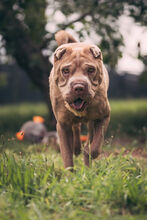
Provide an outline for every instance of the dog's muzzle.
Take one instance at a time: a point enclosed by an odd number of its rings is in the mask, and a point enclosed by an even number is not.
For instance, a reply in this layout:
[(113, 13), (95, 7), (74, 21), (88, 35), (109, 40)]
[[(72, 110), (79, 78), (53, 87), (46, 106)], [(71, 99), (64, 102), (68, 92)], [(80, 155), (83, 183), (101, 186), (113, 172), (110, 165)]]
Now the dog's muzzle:
[(87, 98), (88, 90), (88, 86), (86, 82), (82, 81), (75, 81), (77, 82), (72, 82), (70, 86), (71, 86), (71, 92), (73, 99), (72, 97), (72, 102), (69, 103), (71, 107), (77, 111), (82, 111), (86, 108), (87, 104)]

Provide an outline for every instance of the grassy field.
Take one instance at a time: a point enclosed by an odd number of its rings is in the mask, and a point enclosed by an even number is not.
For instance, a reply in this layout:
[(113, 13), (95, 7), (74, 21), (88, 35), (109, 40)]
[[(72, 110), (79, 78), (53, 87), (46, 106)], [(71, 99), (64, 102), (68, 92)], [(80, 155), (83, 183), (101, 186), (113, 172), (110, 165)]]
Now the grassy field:
[[(141, 99), (139, 100), (114, 100), (110, 101), (112, 111), (111, 112), (111, 119), (108, 131), (108, 135), (110, 136), (110, 134), (117, 135), (121, 134), (121, 136), (126, 134), (130, 136), (140, 136), (145, 137), (147, 126), (147, 99)], [(25, 121), (30, 120), (31, 120), (34, 115), (39, 115), (43, 116), (46, 120), (46, 123), (47, 127), (50, 127), (50, 124), (48, 120), (47, 109), (45, 105), (46, 104), (41, 103), (37, 104), (23, 103), (24, 104), (20, 104), (0, 106), (0, 121), (1, 119), (0, 128), (0, 132), (1, 134), (5, 134), (7, 133), (12, 134), (16, 133), (16, 132)]]
[(83, 164), (83, 160), (82, 153), (78, 158), (74, 158), (75, 168), (74, 172), (72, 173), (64, 169), (60, 154), (46, 146), (40, 145), (21, 143), (15, 139), (15, 134), (19, 129), (23, 122), (31, 119), (33, 115), (41, 115), (45, 117), (48, 127), (47, 116), (47, 110), (43, 104), (36, 104), (32, 105), (27, 103), (19, 105), (3, 106), (0, 109), (0, 205), (0, 220), (6, 220), (10, 219), (19, 220), (34, 220), (63, 219), (83, 219), (88, 220), (92, 219), (135, 220), (142, 220), (147, 219), (147, 144), (146, 140), (147, 118), (147, 100), (111, 101), (112, 113), (111, 122), (109, 127), (108, 136), (103, 148), (103, 152), (99, 159), (95, 160), (90, 169), (86, 168)]

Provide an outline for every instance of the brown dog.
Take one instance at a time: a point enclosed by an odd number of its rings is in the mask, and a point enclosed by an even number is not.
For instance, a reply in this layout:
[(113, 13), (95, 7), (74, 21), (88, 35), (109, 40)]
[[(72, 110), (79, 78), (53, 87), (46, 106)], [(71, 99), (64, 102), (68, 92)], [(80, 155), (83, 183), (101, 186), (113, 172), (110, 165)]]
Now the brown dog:
[(84, 150), (84, 159), (85, 165), (89, 166), (89, 154), (93, 160), (100, 154), (102, 142), (103, 142), (105, 132), (109, 123), (110, 115), (110, 108), (107, 96), (107, 92), (109, 81), (108, 74), (104, 66), (101, 51), (97, 46), (90, 44), (77, 42), (72, 36), (65, 31), (58, 31), (55, 37), (59, 46), (56, 50), (54, 56), (54, 66), (51, 72), (49, 82), (50, 80), (50, 96), (54, 113), (57, 121), (57, 130), (60, 142), (60, 148), (65, 168), (69, 167), (73, 167), (73, 152), (76, 156), (81, 152), (80, 133), (80, 127), (81, 123), (87, 123), (89, 131), (89, 138)]

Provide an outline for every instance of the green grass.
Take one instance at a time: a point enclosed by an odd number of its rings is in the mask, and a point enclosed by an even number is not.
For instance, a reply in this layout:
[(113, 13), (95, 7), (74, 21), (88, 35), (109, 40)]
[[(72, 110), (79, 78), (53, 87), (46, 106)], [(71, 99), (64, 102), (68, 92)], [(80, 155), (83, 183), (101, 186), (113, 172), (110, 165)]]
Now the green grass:
[(21, 124), (27, 120), (31, 120), (33, 115), (40, 115), (46, 118), (47, 125), (49, 126), (47, 119), (47, 110), (44, 104), (32, 104), (26, 103), (18, 105), (13, 105), (1, 106), (0, 111), (0, 220), (19, 219), (28, 220), (68, 219), (70, 220), (81, 219), (89, 220), (93, 219), (108, 220), (142, 220), (147, 219), (147, 162), (146, 157), (134, 158), (131, 153), (125, 155), (125, 149), (133, 150), (139, 147), (146, 149), (147, 145), (139, 141), (145, 141), (147, 124), (147, 100), (139, 100), (111, 101), (112, 114), (108, 134), (108, 138), (111, 134), (118, 138), (131, 137), (132, 142), (126, 146), (115, 144), (110, 141), (103, 147), (104, 151), (108, 156), (104, 154), (98, 159), (93, 162), (92, 167), (89, 169), (83, 165), (83, 159), (82, 155), (74, 159), (75, 169), (73, 173), (63, 169), (63, 164), (60, 154), (45, 146), (28, 144), (22, 142), (18, 142), (15, 138), (15, 132), (19, 130)]
[(0, 219), (50, 219), (111, 219), (111, 217), (114, 219), (145, 219), (147, 212), (147, 169), (141, 166), (139, 162), (130, 155), (124, 157), (121, 153), (118, 157), (111, 156), (94, 161), (92, 168), (88, 169), (83, 164), (82, 157), (75, 159), (75, 171), (72, 173), (62, 168), (62, 163), (60, 155), (50, 150), (46, 153), (45, 152), (37, 153), (34, 145), (34, 152), (32, 153), (32, 148), (24, 154), (16, 154), (9, 151), (0, 155)]
[[(142, 99), (138, 100), (112, 100), (110, 101), (111, 107), (111, 119), (110, 124), (108, 130), (108, 136), (113, 135), (113, 136), (122, 135), (136, 136), (136, 135), (140, 136), (140, 138), (144, 140), (147, 132), (147, 99)], [(25, 121), (30, 120), (31, 120), (34, 115), (39, 115), (43, 116), (46, 120), (46, 124), (49, 129), (50, 127), (50, 123), (48, 119), (47, 109), (44, 103), (34, 104), (27, 103), (24, 103), (20, 104), (0, 106), (0, 134), (13, 134), (17, 131), (18, 131), (20, 127)]]
[(23, 104), (17, 104), (0, 106), (0, 122), (1, 120), (0, 127), (0, 133), (3, 134), (7, 133), (8, 134), (13, 134), (17, 132), (15, 131), (18, 131), (23, 123), (29, 120), (32, 120), (32, 117), (36, 115), (40, 115), (46, 118), (47, 126), (49, 122), (47, 120), (48, 115), (47, 114), (47, 108), (45, 104), (43, 103), (38, 103), (40, 104), (34, 103), (36, 104), (25, 103), (21, 103)]
[(111, 133), (116, 136), (117, 135), (122, 135), (137, 136), (141, 136), (139, 137), (143, 140), (145, 140), (147, 132), (147, 99), (138, 99), (136, 100), (114, 100), (110, 101), (112, 113), (111, 114), (111, 120), (109, 128), (109, 134)]

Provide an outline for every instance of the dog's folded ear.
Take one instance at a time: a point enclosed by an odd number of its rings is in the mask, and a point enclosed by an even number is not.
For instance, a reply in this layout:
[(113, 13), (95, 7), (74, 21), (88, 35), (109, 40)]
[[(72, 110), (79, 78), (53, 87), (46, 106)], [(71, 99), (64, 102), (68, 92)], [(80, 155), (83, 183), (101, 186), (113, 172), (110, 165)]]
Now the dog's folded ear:
[(70, 34), (67, 32), (63, 30), (58, 31), (55, 35), (55, 39), (57, 42), (58, 46), (62, 45), (63, 44), (72, 43), (76, 43), (77, 42), (75, 38)]
[(103, 57), (101, 51), (98, 47), (94, 46), (90, 48), (90, 50), (94, 58), (98, 58), (102, 60), (103, 60)]
[(55, 52), (54, 56), (55, 60), (60, 60), (66, 51), (66, 50), (65, 46), (63, 49), (63, 47), (61, 48), (57, 48), (57, 50)]

